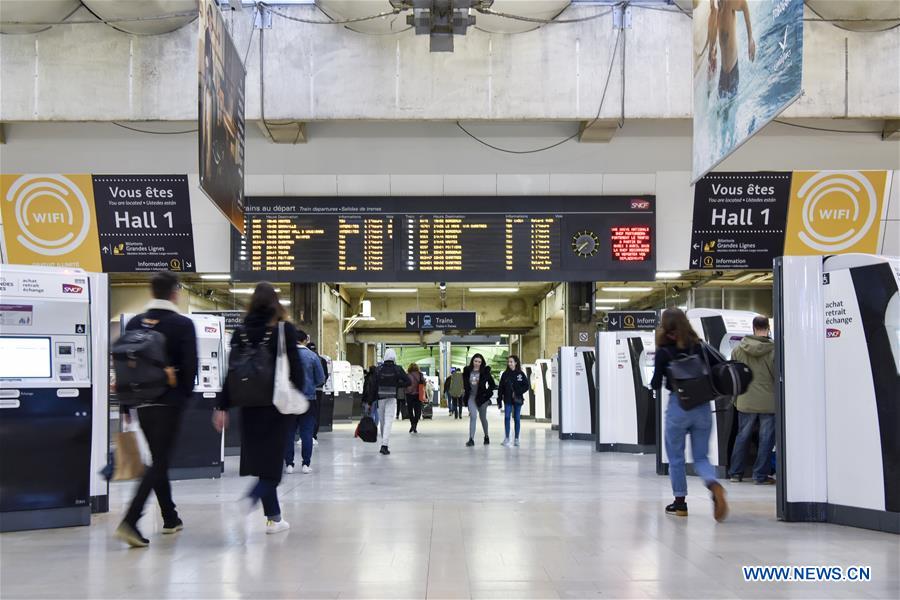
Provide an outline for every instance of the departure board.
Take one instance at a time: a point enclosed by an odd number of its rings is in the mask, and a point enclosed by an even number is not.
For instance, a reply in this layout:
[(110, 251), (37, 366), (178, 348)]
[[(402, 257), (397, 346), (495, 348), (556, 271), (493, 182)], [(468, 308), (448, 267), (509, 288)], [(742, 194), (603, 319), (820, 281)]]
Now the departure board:
[(651, 196), (470, 196), (458, 197), (247, 197), (244, 236), (232, 230), (232, 275), (236, 280), (404, 282), (467, 281), (562, 281), (653, 280), (655, 273), (655, 198)]

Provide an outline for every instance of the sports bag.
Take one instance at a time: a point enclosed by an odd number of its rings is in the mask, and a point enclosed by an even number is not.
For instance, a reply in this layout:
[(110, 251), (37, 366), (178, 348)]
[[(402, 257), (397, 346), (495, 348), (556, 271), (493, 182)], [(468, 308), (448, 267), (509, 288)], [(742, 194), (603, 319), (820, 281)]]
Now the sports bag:
[(310, 402), (302, 392), (296, 388), (290, 378), (290, 365), (286, 350), (284, 327), (284, 321), (278, 323), (278, 331), (277, 352), (275, 366), (273, 398), (273, 403), (277, 410), (283, 414), (294, 415), (306, 414), (310, 407)]
[(685, 410), (690, 410), (697, 407), (715, 400), (722, 395), (716, 389), (712, 374), (709, 357), (710, 353), (719, 354), (706, 344), (701, 342), (701, 350), (697, 353), (680, 353), (669, 364), (667, 368), (667, 377), (678, 397), (680, 406)]
[(377, 438), (377, 426), (373, 418), (368, 415), (364, 415), (360, 421), (356, 429), (355, 436), (368, 443), (376, 442)]
[(233, 347), (230, 354), (226, 383), (232, 406), (243, 407), (271, 406), (273, 402), (274, 378), (275, 361), (268, 343), (274, 330), (268, 329), (259, 344), (252, 344), (246, 334), (246, 330), (242, 327), (233, 334), (240, 337), (241, 345)]
[(116, 392), (119, 403), (125, 407), (159, 400), (176, 383), (174, 369), (169, 364), (166, 348), (166, 337), (152, 328), (160, 321), (147, 319), (141, 316), (142, 328), (127, 330), (113, 343), (110, 352), (113, 359), (116, 381)]
[(723, 396), (728, 396), (735, 397), (745, 393), (753, 379), (753, 373), (749, 366), (744, 363), (736, 361), (726, 361), (726, 362), (712, 366), (712, 376), (716, 390)]

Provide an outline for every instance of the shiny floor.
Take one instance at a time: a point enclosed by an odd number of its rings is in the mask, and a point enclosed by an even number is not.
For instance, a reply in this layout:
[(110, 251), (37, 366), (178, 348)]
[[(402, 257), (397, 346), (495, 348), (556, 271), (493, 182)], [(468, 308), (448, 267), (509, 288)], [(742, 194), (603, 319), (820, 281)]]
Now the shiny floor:
[[(690, 477), (690, 518), (668, 517), (661, 510), (670, 499), (669, 479), (655, 475), (653, 457), (596, 453), (589, 442), (560, 441), (547, 425), (525, 423), (520, 448), (501, 448), (502, 424), (496, 411), (491, 410), (492, 445), (465, 449), (468, 421), (452, 421), (439, 409), (433, 421), (422, 422), (418, 436), (408, 435), (408, 424), (396, 422), (390, 457), (378, 455), (378, 446), (354, 440), (349, 424), (322, 435), (313, 460), (314, 473), (286, 475), (280, 490), (283, 512), (292, 527), (288, 533), (266, 536), (262, 514), (243, 516), (236, 503), (251, 482), (236, 476), (236, 459), (229, 459), (224, 478), (174, 483), (174, 496), (187, 528), (177, 536), (162, 536), (154, 499), (140, 526), (152, 543), (147, 549), (128, 549), (111, 537), (134, 483), (114, 484), (111, 491), (112, 513), (95, 516), (91, 527), (0, 535), (0, 598), (781, 598), (900, 598), (900, 537), (825, 524), (786, 524), (775, 521), (774, 488), (728, 483), (733, 515), (725, 524), (715, 524), (704, 487)], [(866, 583), (748, 583), (743, 580), (741, 565), (869, 565), (873, 581)]]

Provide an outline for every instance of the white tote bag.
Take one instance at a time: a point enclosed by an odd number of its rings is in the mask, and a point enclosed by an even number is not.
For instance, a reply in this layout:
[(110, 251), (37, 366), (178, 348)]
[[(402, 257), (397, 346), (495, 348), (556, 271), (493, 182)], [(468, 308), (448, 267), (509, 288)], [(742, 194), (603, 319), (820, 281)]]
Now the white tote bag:
[(309, 410), (310, 404), (305, 395), (296, 388), (290, 379), (290, 366), (286, 350), (284, 326), (284, 322), (278, 322), (278, 335), (274, 385), (273, 404), (283, 414), (301, 415)]

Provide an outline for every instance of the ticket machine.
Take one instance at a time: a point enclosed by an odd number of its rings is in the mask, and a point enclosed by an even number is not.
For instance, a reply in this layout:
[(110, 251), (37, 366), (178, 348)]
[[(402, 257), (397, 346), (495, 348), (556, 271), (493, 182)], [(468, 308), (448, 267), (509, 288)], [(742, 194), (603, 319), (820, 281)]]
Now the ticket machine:
[(558, 410), (554, 418), (558, 418), (560, 439), (582, 439), (595, 440), (597, 423), (597, 399), (594, 364), (596, 359), (595, 349), (590, 347), (573, 347), (569, 346), (560, 348), (556, 361), (557, 367), (556, 385), (558, 401)]
[(352, 416), (353, 402), (351, 386), (351, 364), (347, 361), (337, 360), (332, 362), (333, 374), (331, 378), (333, 391), (333, 420), (349, 420)]
[(362, 396), (365, 380), (365, 371), (363, 367), (359, 365), (351, 365), (350, 380), (350, 389), (353, 405), (352, 417), (361, 417), (362, 413)]
[[(220, 478), (224, 468), (224, 441), (223, 434), (215, 431), (211, 424), (213, 412), (218, 403), (226, 371), (224, 317), (205, 314), (187, 314), (194, 324), (197, 339), (198, 369), (192, 396), (185, 405), (181, 423), (170, 461), (170, 477), (175, 480), (185, 479)], [(123, 328), (134, 315), (122, 315), (120, 320)]]
[(108, 463), (108, 287), (106, 275), (89, 273), (76, 269), (3, 265), (0, 275), (0, 532), (84, 525), (89, 525), (91, 512), (108, 512), (108, 483), (96, 473)]
[[(757, 314), (752, 312), (718, 309), (697, 308), (688, 311), (687, 316), (697, 334), (706, 342), (718, 350), (726, 359), (730, 359), (732, 351), (745, 336), (753, 334), (752, 321)], [(717, 469), (719, 476), (725, 476), (736, 431), (736, 411), (732, 408), (716, 407), (713, 402), (713, 409), (719, 411), (714, 413), (713, 426), (708, 449), (708, 459)], [(668, 473), (668, 460), (665, 450), (665, 428), (661, 425), (658, 429), (659, 451), (657, 455), (657, 473), (662, 474)], [(658, 403), (659, 423), (664, 424), (669, 392), (663, 388), (662, 397)], [(686, 461), (692, 463), (689, 441), (686, 447)]]
[(624, 331), (600, 332), (597, 337), (596, 352), (597, 358), (595, 376), (598, 398), (597, 451), (636, 452), (656, 452), (656, 441), (657, 417), (654, 399), (648, 388), (652, 379), (655, 351), (654, 331)]
[(326, 381), (321, 390), (317, 390), (317, 395), (319, 400), (318, 425), (320, 432), (328, 432), (332, 431), (333, 427), (335, 404), (334, 399), (335, 388), (334, 363), (330, 357), (325, 355), (319, 357), (325, 360), (326, 374)]
[(535, 361), (532, 382), (532, 387), (535, 399), (534, 416), (535, 420), (539, 422), (551, 422), (553, 386), (552, 383), (552, 365), (550, 360), (546, 359), (539, 359)]

